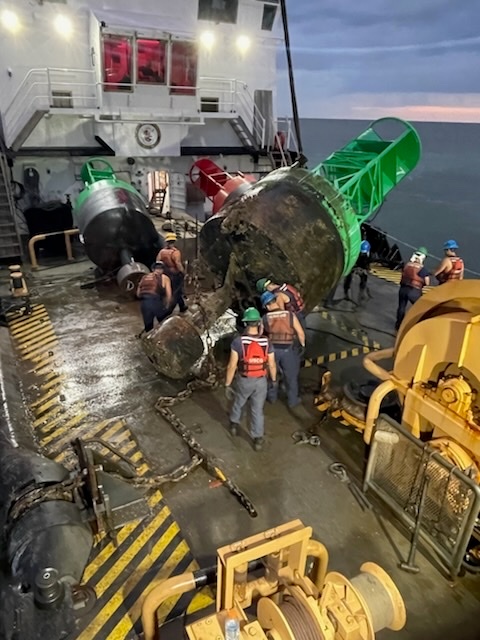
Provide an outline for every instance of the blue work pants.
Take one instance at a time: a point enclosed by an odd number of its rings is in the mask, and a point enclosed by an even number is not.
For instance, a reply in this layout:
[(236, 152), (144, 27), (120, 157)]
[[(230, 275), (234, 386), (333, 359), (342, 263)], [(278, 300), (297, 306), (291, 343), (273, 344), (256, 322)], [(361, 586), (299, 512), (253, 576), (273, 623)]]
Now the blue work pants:
[(396, 329), (398, 330), (402, 322), (405, 315), (408, 303), (414, 304), (422, 295), (422, 290), (416, 288), (411, 286), (405, 285), (401, 285), (399, 291), (399, 300), (397, 312)]
[(237, 375), (234, 386), (235, 397), (233, 403), (230, 414), (230, 422), (236, 424), (240, 423), (243, 409), (245, 404), (249, 403), (250, 411), (250, 434), (252, 438), (260, 438), (264, 436), (264, 407), (267, 395), (267, 380), (266, 376), (256, 378)]
[[(282, 348), (273, 344), (277, 369), (277, 377), (281, 374), (287, 389), (287, 403), (291, 409), (300, 403), (298, 379), (300, 370), (300, 356), (299, 351), (292, 346), (286, 348)], [(274, 403), (277, 399), (278, 395), (278, 384), (269, 386), (267, 399), (270, 403)]]
[(170, 314), (168, 309), (166, 308), (162, 298), (157, 295), (144, 295), (141, 299), (140, 307), (144, 323), (145, 332), (149, 332), (153, 329), (155, 317), (160, 322)]
[(183, 289), (184, 285), (184, 274), (178, 272), (176, 273), (168, 274), (171, 280), (172, 292), (172, 298), (171, 313), (174, 310), (176, 305), (178, 304), (181, 313), (187, 310), (187, 306), (183, 297), (184, 293)]

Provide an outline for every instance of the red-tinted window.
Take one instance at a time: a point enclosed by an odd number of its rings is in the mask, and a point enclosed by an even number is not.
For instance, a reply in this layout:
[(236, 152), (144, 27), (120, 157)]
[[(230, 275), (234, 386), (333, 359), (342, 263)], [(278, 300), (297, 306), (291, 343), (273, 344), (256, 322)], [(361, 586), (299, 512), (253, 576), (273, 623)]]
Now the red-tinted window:
[(165, 84), (166, 80), (166, 50), (167, 52), (166, 42), (162, 41), (147, 39), (137, 39), (137, 83)]
[(187, 42), (173, 41), (171, 49), (170, 83), (171, 87), (170, 91), (172, 94), (195, 95), (195, 91), (197, 79), (197, 54), (196, 45), (191, 42)]
[(103, 73), (104, 89), (108, 91), (131, 90), (132, 76), (132, 39), (124, 36), (108, 35), (106, 33), (103, 37)]

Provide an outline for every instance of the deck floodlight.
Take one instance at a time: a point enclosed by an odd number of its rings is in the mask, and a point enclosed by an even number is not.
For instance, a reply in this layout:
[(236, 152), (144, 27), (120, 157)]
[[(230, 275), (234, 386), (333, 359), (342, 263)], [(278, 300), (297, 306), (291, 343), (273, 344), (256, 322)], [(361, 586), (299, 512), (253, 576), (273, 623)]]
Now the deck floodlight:
[(54, 24), (56, 29), (59, 33), (65, 37), (67, 37), (71, 34), (72, 30), (72, 23), (70, 19), (66, 16), (60, 14), (55, 17)]
[(237, 47), (241, 53), (245, 53), (250, 47), (251, 43), (251, 39), (247, 36), (245, 35), (241, 35), (237, 37), (236, 43)]
[(203, 47), (207, 49), (208, 50), (212, 49), (215, 43), (215, 36), (213, 32), (209, 31), (204, 31), (200, 36), (200, 41)]
[(20, 25), (19, 19), (16, 13), (10, 10), (4, 10), (1, 14), (1, 20), (2, 26), (12, 32), (16, 32)]

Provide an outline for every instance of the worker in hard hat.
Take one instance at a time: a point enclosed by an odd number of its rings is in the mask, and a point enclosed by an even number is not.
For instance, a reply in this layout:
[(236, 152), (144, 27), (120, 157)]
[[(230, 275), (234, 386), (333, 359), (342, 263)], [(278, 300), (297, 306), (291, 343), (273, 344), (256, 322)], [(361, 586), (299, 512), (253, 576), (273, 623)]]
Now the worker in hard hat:
[[(301, 403), (299, 394), (298, 379), (300, 370), (301, 358), (299, 350), (295, 346), (295, 337), (303, 350), (305, 346), (305, 333), (297, 317), (289, 310), (280, 308), (277, 298), (273, 292), (267, 291), (261, 295), (261, 302), (266, 311), (263, 320), (264, 331), (268, 336), (273, 346), (278, 372), (281, 373), (287, 389), (287, 399), (288, 407), (292, 409)], [(269, 389), (267, 397), (269, 402), (276, 402), (278, 395), (278, 384), (272, 384)]]
[(344, 297), (347, 301), (351, 299), (349, 294), (354, 274), (358, 274), (360, 281), (359, 287), (360, 291), (360, 298), (363, 298), (367, 292), (368, 275), (370, 267), (371, 253), (371, 246), (364, 234), (360, 247), (360, 253), (353, 269), (344, 279), (343, 285), (344, 291)]
[(183, 289), (184, 285), (185, 269), (180, 250), (175, 245), (178, 236), (173, 232), (168, 232), (165, 236), (166, 246), (160, 250), (156, 258), (165, 264), (165, 272), (170, 278), (172, 286), (172, 296), (171, 313), (178, 303), (180, 313), (184, 313), (189, 309), (185, 302)]
[(409, 303), (413, 304), (421, 297), (424, 287), (430, 284), (429, 272), (424, 266), (424, 262), (427, 255), (427, 249), (424, 247), (419, 247), (412, 255), (410, 259), (405, 265), (403, 269), (400, 283), (398, 309), (395, 328), (398, 330), (402, 322), (405, 315), (407, 306)]
[(233, 400), (230, 415), (230, 432), (232, 436), (237, 435), (244, 406), (249, 402), (250, 408), (250, 433), (255, 451), (259, 451), (264, 443), (264, 407), (267, 396), (268, 385), (267, 376), (269, 375), (272, 383), (276, 384), (277, 372), (273, 348), (268, 338), (263, 335), (263, 328), (261, 318), (257, 309), (251, 307), (246, 309), (242, 317), (245, 328), (244, 334), (236, 338), (232, 342), (229, 362), (227, 366), (225, 385), (225, 394), (228, 400)]
[(444, 243), (443, 248), (445, 256), (438, 267), (432, 274), (432, 275), (436, 277), (440, 284), (454, 280), (463, 280), (464, 274), (464, 263), (463, 259), (455, 254), (459, 247), (455, 240), (449, 240)]
[(147, 332), (153, 329), (155, 317), (159, 323), (170, 314), (170, 308), (172, 300), (172, 292), (170, 279), (164, 272), (164, 262), (158, 261), (152, 265), (152, 272), (143, 276), (138, 285), (136, 294), (141, 302), (141, 311), (144, 323), (144, 331)]
[(299, 291), (293, 285), (285, 283), (280, 285), (275, 283), (270, 279), (266, 278), (262, 278), (256, 281), (256, 287), (257, 291), (260, 295), (267, 291), (274, 293), (276, 297), (279, 308), (288, 310), (295, 314), (303, 329), (306, 329), (305, 308), (305, 304)]

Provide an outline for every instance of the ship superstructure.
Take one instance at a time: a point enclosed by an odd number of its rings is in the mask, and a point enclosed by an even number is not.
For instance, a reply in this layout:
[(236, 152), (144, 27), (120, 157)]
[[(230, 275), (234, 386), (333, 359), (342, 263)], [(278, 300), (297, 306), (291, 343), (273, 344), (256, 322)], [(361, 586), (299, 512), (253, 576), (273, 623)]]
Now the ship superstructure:
[(187, 211), (192, 201), (198, 204), (199, 194), (185, 179), (193, 159), (208, 155), (227, 171), (270, 172), (278, 131), (285, 146), (294, 147), (290, 123), (278, 120), (276, 110), (277, 52), (282, 42), (278, 0), (163, 0), (99, 2), (92, 0), (19, 1), (0, 5), (0, 57), (3, 69), (0, 109), (5, 152), (11, 160), (3, 171), (6, 184), (13, 178), (21, 211), (51, 201), (65, 201), (66, 193), (73, 202), (83, 186), (79, 169), (90, 156), (109, 156), (113, 169), (151, 201), (167, 186), (161, 204), (163, 211)]

